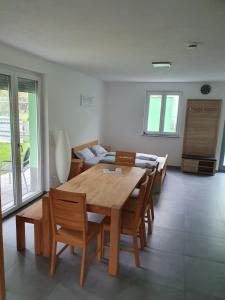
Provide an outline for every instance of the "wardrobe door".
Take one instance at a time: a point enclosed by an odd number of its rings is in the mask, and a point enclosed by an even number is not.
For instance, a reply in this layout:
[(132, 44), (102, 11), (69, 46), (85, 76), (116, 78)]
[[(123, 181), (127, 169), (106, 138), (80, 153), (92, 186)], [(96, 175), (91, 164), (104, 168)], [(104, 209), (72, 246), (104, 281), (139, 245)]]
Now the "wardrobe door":
[(183, 153), (186, 154), (192, 155), (211, 156), (215, 157), (217, 143), (218, 131), (220, 112), (221, 104), (221, 100), (188, 100), (186, 116), (186, 121)]

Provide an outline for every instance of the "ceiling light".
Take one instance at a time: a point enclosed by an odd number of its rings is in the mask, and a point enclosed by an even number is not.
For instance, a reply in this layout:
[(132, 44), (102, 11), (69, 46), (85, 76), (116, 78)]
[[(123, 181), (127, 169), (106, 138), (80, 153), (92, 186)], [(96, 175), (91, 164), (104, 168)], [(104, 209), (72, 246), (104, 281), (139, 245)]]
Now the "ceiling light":
[(192, 42), (187, 44), (187, 49), (191, 49), (189, 50), (196, 49), (198, 47), (199, 43), (197, 42)]
[(170, 68), (171, 67), (171, 63), (169, 62), (152, 62), (153, 67), (156, 68)]

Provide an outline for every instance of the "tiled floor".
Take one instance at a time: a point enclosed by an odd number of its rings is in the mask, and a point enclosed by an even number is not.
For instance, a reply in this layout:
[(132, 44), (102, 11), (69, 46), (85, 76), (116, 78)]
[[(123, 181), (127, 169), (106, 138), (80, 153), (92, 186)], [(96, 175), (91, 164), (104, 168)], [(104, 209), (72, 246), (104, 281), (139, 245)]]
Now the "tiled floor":
[(61, 299), (65, 300), (80, 299), (88, 300), (107, 299), (120, 300), (124, 299), (135, 300), (143, 300), (147, 299), (156, 300), (198, 300), (225, 299), (225, 174), (217, 174), (213, 177), (199, 177), (185, 174), (172, 170), (168, 174), (160, 197), (155, 197), (155, 217), (153, 233), (148, 242), (148, 247), (144, 252), (140, 251), (142, 266), (139, 270), (135, 267), (132, 255), (125, 253), (120, 254), (120, 271), (118, 277), (114, 278), (107, 275), (107, 266), (105, 262), (100, 263), (93, 261), (89, 266), (86, 281), (83, 290), (79, 286), (79, 276), (80, 258), (66, 253), (62, 255), (54, 278), (48, 278), (48, 271), (49, 263), (48, 259), (33, 256), (33, 237), (32, 226), (27, 226), (27, 251), (23, 254), (16, 252), (15, 219), (11, 218), (4, 222), (5, 259), (7, 287), (7, 300), (56, 300)]

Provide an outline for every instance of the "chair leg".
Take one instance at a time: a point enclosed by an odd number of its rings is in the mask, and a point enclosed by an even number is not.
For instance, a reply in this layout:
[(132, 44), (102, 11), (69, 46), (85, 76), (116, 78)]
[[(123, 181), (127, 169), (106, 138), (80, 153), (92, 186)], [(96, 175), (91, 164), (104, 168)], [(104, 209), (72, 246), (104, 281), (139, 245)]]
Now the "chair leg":
[(84, 281), (84, 277), (86, 266), (86, 264), (87, 250), (86, 245), (82, 250), (82, 258), (81, 263), (80, 278), (80, 286), (83, 287)]
[(151, 211), (151, 215), (153, 221), (154, 219), (154, 206), (152, 197), (151, 195), (150, 201)]
[(102, 232), (101, 230), (97, 237), (97, 259), (99, 262), (102, 258)]
[(147, 244), (146, 235), (145, 224), (144, 219), (143, 219), (140, 225), (139, 231), (140, 233), (140, 240), (141, 250), (145, 250), (144, 249)]
[(147, 211), (147, 216), (148, 230), (148, 235), (152, 234), (152, 224), (150, 210), (149, 208)]
[(11, 172), (9, 170), (9, 184), (11, 185), (12, 180), (11, 179)]
[(71, 255), (74, 255), (75, 254), (74, 251), (75, 250), (73, 246), (69, 246), (69, 251)]
[(28, 190), (29, 192), (27, 183), (26, 178), (23, 170), (22, 172), (25, 184), (27, 191), (28, 193)]
[(101, 242), (101, 257), (103, 260), (104, 256), (104, 246), (105, 232), (106, 231), (102, 230), (101, 239), (102, 237)]
[(51, 275), (49, 276), (53, 276), (55, 272), (56, 264), (57, 255), (56, 257), (57, 242), (54, 239), (52, 242), (51, 257), (50, 270), (49, 274)]
[(133, 245), (134, 255), (136, 267), (140, 267), (140, 261), (138, 251), (138, 245), (137, 234), (133, 236)]

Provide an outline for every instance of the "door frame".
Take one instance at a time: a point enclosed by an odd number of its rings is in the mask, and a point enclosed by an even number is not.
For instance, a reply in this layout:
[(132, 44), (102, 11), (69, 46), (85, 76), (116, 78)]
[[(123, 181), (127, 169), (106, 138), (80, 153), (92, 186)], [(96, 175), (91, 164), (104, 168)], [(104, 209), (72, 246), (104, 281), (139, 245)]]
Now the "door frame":
[[(7, 66), (0, 63), (0, 73), (10, 76), (11, 80), (10, 85), (9, 97), (10, 105), (11, 137), (12, 157), (12, 162), (16, 167), (13, 173), (13, 190), (15, 205), (3, 213), (3, 217), (4, 217), (10, 214), (43, 194), (43, 187), (44, 183), (43, 180), (42, 151), (43, 135), (42, 137), (43, 127), (41, 120), (42, 119), (41, 114), (42, 101), (41, 97), (42, 93), (42, 78), (40, 74), (24, 70), (19, 68)], [(40, 182), (40, 192), (34, 195), (25, 201), (22, 201), (21, 169), (20, 156), (20, 134), (19, 121), (18, 98), (18, 92), (17, 77), (29, 79), (37, 81), (38, 86), (37, 93), (37, 122), (38, 136), (37, 134), (38, 142), (38, 175)]]
[(225, 156), (225, 122), (224, 124), (223, 131), (223, 135), (221, 149), (220, 155), (219, 166), (219, 172), (225, 172), (225, 165), (224, 167), (223, 163)]

